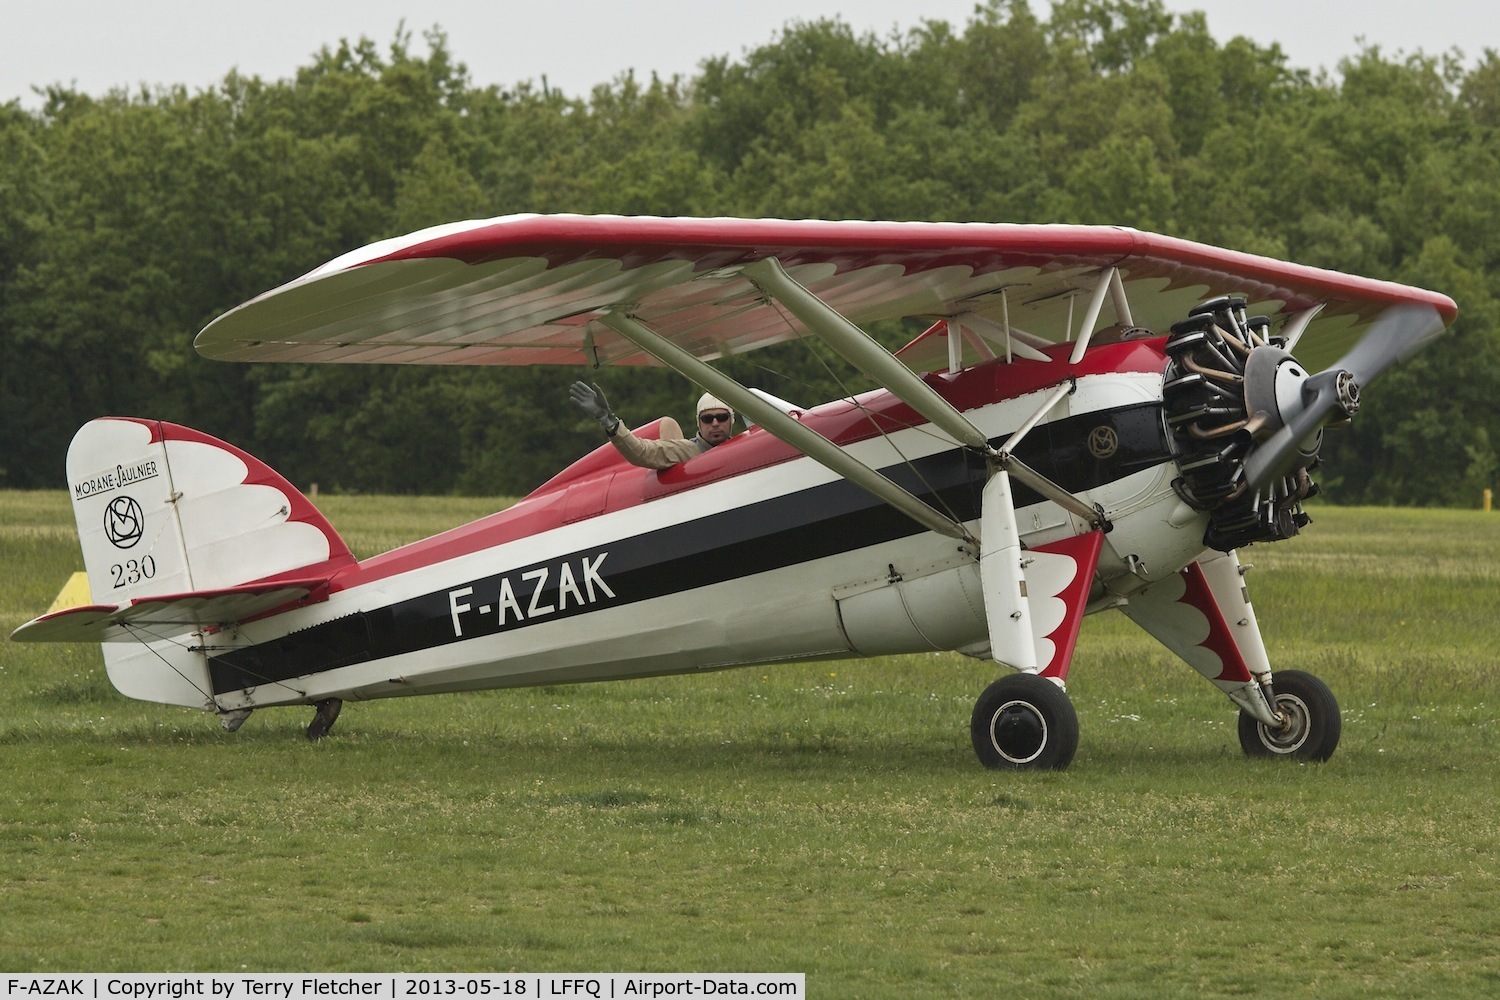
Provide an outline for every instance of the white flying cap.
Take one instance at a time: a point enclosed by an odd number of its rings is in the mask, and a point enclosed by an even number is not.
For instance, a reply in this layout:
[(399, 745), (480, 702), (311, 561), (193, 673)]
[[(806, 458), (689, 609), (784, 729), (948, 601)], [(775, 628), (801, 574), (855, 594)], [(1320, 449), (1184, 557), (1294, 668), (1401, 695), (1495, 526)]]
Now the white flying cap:
[(699, 416), (706, 411), (719, 409), (728, 410), (733, 418), (734, 412), (732, 408), (715, 396), (710, 393), (704, 393), (698, 401), (696, 409), (695, 416)]

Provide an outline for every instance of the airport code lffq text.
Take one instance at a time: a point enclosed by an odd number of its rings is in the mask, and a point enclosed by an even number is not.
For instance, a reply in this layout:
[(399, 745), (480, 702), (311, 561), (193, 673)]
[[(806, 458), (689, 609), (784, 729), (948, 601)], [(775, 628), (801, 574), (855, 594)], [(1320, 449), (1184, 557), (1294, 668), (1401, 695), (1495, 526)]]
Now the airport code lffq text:
[(13, 974), (0, 977), (5, 1000), (26, 1000), (43, 997), (77, 997), (93, 1000), (316, 1000), (331, 998), (377, 998), (381, 1000), (434, 1000), (438, 998), (501, 998), (614, 1000), (618, 998), (751, 997), (805, 998), (804, 973), (595, 973), (425, 974), (235, 974)]

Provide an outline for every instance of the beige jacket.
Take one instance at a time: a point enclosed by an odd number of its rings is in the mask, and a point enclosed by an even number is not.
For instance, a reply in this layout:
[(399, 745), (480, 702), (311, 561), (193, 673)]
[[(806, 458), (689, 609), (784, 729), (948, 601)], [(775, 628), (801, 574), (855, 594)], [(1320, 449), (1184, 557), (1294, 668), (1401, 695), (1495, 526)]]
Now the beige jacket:
[(660, 440), (637, 438), (622, 422), (617, 423), (614, 433), (609, 440), (626, 460), (640, 467), (662, 470), (688, 460), (708, 450), (708, 444), (699, 438), (685, 439), (678, 423), (670, 417), (662, 418), (660, 426)]

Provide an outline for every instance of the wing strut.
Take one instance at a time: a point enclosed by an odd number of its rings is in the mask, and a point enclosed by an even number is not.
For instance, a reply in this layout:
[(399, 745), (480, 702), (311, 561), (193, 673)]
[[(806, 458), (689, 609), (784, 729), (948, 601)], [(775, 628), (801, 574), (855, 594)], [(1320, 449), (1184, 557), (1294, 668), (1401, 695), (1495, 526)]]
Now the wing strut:
[[(841, 314), (788, 275), (777, 258), (770, 257), (746, 266), (741, 273), (761, 290), (776, 299), (847, 360), (878, 381), (962, 445), (975, 449), (1027, 487), (1088, 521), (1094, 527), (1108, 530), (1109, 524), (1101, 511), (1087, 504), (1015, 458), (1012, 451), (1027, 432), (1076, 386), (1071, 380), (1056, 387), (1034, 415), (997, 451), (980, 430), (936, 391)], [(1116, 268), (1102, 274), (1089, 310), (1089, 324), (1096, 318), (1105, 296), (1115, 278)]]
[(1118, 322), (1128, 326), (1135, 326), (1119, 269), (1113, 266), (1110, 270), (1110, 297), (1116, 313)]
[(785, 306), (813, 332), (853, 365), (882, 384), (961, 445), (987, 452), (990, 447), (984, 434), (957, 409), (908, 368), (851, 322), (788, 275), (776, 258), (768, 257), (744, 267), (741, 273), (757, 287)]
[(1114, 287), (1118, 279), (1118, 268), (1110, 267), (1100, 275), (1082, 324), (1070, 358), (1070, 363), (1076, 365), (1082, 360), (1090, 344), (1106, 294), (1112, 294), (1118, 311), (1118, 303), (1124, 298), (1122, 286), (1118, 294), (1114, 294)]
[(1032, 416), (1019, 427), (998, 450), (991, 448), (986, 451), (995, 467), (1009, 474), (1035, 492), (1087, 521), (1093, 528), (1109, 531), (1112, 525), (1102, 510), (1096, 506), (1091, 506), (1014, 457), (1014, 452), (1022, 440), (1054, 407), (1075, 390), (1076, 380), (1070, 379), (1053, 388)]
[(998, 324), (984, 316), (973, 312), (964, 313), (956, 318), (968, 332), (973, 332), (976, 345), (982, 355), (989, 359), (995, 356), (988, 344), (993, 343), (1003, 343), (1005, 351), (1005, 362), (1010, 365), (1016, 356), (1049, 364), (1053, 359), (1039, 349), (1035, 343), (1023, 338), (1022, 332), (1012, 327), (1008, 317), (1008, 306), (1002, 288), (1002, 323)]
[(1301, 311), (1289, 318), (1282, 331), (1281, 335), (1285, 342), (1282, 349), (1289, 353), (1293, 351), (1308, 325), (1324, 307), (1327, 303), (1319, 303), (1309, 308)]
[(853, 458), (841, 448), (751, 391), (736, 380), (720, 372), (654, 332), (635, 318), (624, 313), (612, 311), (599, 316), (600, 321), (669, 367), (694, 380), (769, 431), (823, 465), (874, 495), (930, 530), (971, 544), (975, 541), (960, 523), (945, 516), (871, 467)]
[[(971, 448), (1029, 488), (1100, 529), (1109, 530), (1109, 521), (1101, 510), (1086, 503), (1015, 458), (1013, 451), (1021, 439), (1076, 386), (1071, 379), (1054, 388), (1029, 420), (999, 449), (991, 445), (982, 431), (924, 381), (842, 315), (788, 275), (777, 258), (769, 257), (745, 266), (740, 273), (764, 293), (778, 301), (849, 362), (881, 383), (961, 446)], [(935, 532), (967, 542), (975, 541), (961, 524), (943, 514), (746, 388), (661, 336), (623, 310), (601, 314), (600, 321), (666, 365), (703, 385), (777, 436)], [(1101, 277), (1089, 314), (1096, 315), (1114, 277), (1108, 272)]]

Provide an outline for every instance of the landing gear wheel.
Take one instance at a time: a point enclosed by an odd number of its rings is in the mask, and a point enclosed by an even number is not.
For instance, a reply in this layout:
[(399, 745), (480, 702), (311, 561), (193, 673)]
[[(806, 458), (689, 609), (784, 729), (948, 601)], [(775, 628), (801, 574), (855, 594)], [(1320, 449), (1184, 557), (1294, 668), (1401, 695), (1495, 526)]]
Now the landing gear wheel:
[(1274, 673), (1275, 709), (1286, 718), (1286, 725), (1280, 729), (1262, 723), (1242, 709), (1239, 716), (1238, 733), (1243, 752), (1250, 757), (1283, 757), (1300, 760), (1325, 761), (1334, 753), (1341, 735), (1341, 715), (1336, 699), (1327, 685), (1316, 677), (1303, 671), (1285, 670)]
[(342, 699), (332, 698), (317, 703), (315, 714), (306, 731), (307, 739), (315, 741), (325, 738), (330, 732), (340, 712), (342, 705)]
[(1018, 673), (1001, 678), (989, 686), (977, 700), (971, 720), (971, 737), (976, 754), (985, 767), (1000, 770), (1064, 769), (1072, 761), (1078, 745), (1079, 723), (1070, 699), (1053, 681), (1035, 674)]

